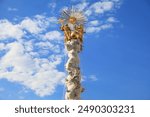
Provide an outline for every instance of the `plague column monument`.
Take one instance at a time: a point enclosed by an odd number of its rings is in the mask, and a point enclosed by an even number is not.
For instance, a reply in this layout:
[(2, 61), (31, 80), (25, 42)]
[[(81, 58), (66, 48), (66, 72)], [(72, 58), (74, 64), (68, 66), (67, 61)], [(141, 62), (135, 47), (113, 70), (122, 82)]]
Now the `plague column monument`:
[(67, 63), (65, 65), (66, 70), (68, 74), (68, 75), (65, 81), (66, 87), (65, 99), (68, 100), (80, 100), (80, 95), (83, 91), (84, 89), (81, 85), (81, 76), (79, 64), (80, 62), (79, 58), (79, 54), (82, 50), (83, 39), (84, 29), (85, 17), (84, 17), (82, 12), (77, 10), (73, 8), (69, 9), (66, 9), (62, 11), (61, 16), (59, 19), (59, 23), (61, 24), (61, 29), (64, 33), (64, 41), (65, 47), (67, 51), (68, 57)]

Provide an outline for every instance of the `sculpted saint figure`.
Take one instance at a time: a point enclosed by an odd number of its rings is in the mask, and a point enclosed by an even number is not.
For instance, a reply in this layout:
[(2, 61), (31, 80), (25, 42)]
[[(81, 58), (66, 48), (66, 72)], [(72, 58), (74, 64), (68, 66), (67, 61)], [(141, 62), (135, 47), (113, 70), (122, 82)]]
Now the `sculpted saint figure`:
[(71, 31), (67, 23), (66, 25), (62, 25), (61, 28), (62, 31), (64, 31), (65, 38), (65, 42), (72, 40), (71, 39)]
[(69, 23), (64, 25), (63, 22), (64, 24), (64, 20), (60, 19), (59, 22), (62, 24), (61, 29), (63, 31), (64, 31), (65, 38), (65, 42), (70, 41), (72, 39), (79, 39), (82, 44), (83, 40), (83, 34), (84, 32), (83, 25), (79, 24), (81, 25), (77, 25), (75, 24), (76, 20), (74, 17), (72, 17), (69, 19)]

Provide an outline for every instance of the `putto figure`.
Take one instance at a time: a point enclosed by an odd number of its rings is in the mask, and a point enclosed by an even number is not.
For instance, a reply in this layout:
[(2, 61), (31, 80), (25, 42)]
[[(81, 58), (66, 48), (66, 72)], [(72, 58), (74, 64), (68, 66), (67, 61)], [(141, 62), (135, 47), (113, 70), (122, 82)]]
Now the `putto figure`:
[(61, 28), (60, 28), (64, 33), (64, 39), (65, 47), (67, 51), (68, 55), (68, 60), (65, 66), (66, 69), (68, 73), (68, 77), (66, 79), (66, 83), (65, 81), (66, 86), (66, 90), (65, 99), (68, 100), (78, 100), (80, 99), (80, 95), (83, 91), (84, 90), (81, 85), (81, 76), (79, 64), (79, 54), (82, 50), (83, 39), (84, 29), (85, 18), (82, 12), (77, 10), (73, 8), (69, 9), (66, 9), (62, 11), (61, 16), (59, 20), (60, 25), (61, 23)]

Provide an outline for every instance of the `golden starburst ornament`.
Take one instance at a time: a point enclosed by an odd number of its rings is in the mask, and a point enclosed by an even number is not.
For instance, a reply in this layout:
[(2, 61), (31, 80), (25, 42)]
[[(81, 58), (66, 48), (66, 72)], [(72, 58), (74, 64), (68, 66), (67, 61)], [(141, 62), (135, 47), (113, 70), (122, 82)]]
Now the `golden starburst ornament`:
[(67, 8), (68, 9), (63, 9), (61, 14), (61, 18), (59, 19), (64, 20), (65, 25), (66, 24), (71, 23), (71, 24), (84, 25), (85, 21), (86, 18), (84, 16), (82, 12), (83, 11), (79, 11), (72, 7), (71, 9)]

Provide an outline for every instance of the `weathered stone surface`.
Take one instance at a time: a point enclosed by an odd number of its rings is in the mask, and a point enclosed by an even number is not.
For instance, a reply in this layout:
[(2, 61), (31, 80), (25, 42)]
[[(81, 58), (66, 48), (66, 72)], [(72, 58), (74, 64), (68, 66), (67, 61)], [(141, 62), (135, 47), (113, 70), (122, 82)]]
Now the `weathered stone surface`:
[(66, 90), (65, 99), (68, 100), (78, 100), (80, 99), (80, 95), (83, 91), (83, 88), (81, 86), (81, 77), (79, 65), (79, 55), (78, 55), (81, 50), (81, 46), (82, 46), (79, 40), (75, 39), (71, 39), (70, 41), (66, 42), (65, 46), (68, 54), (68, 60), (65, 66), (68, 73), (68, 75), (66, 79)]

